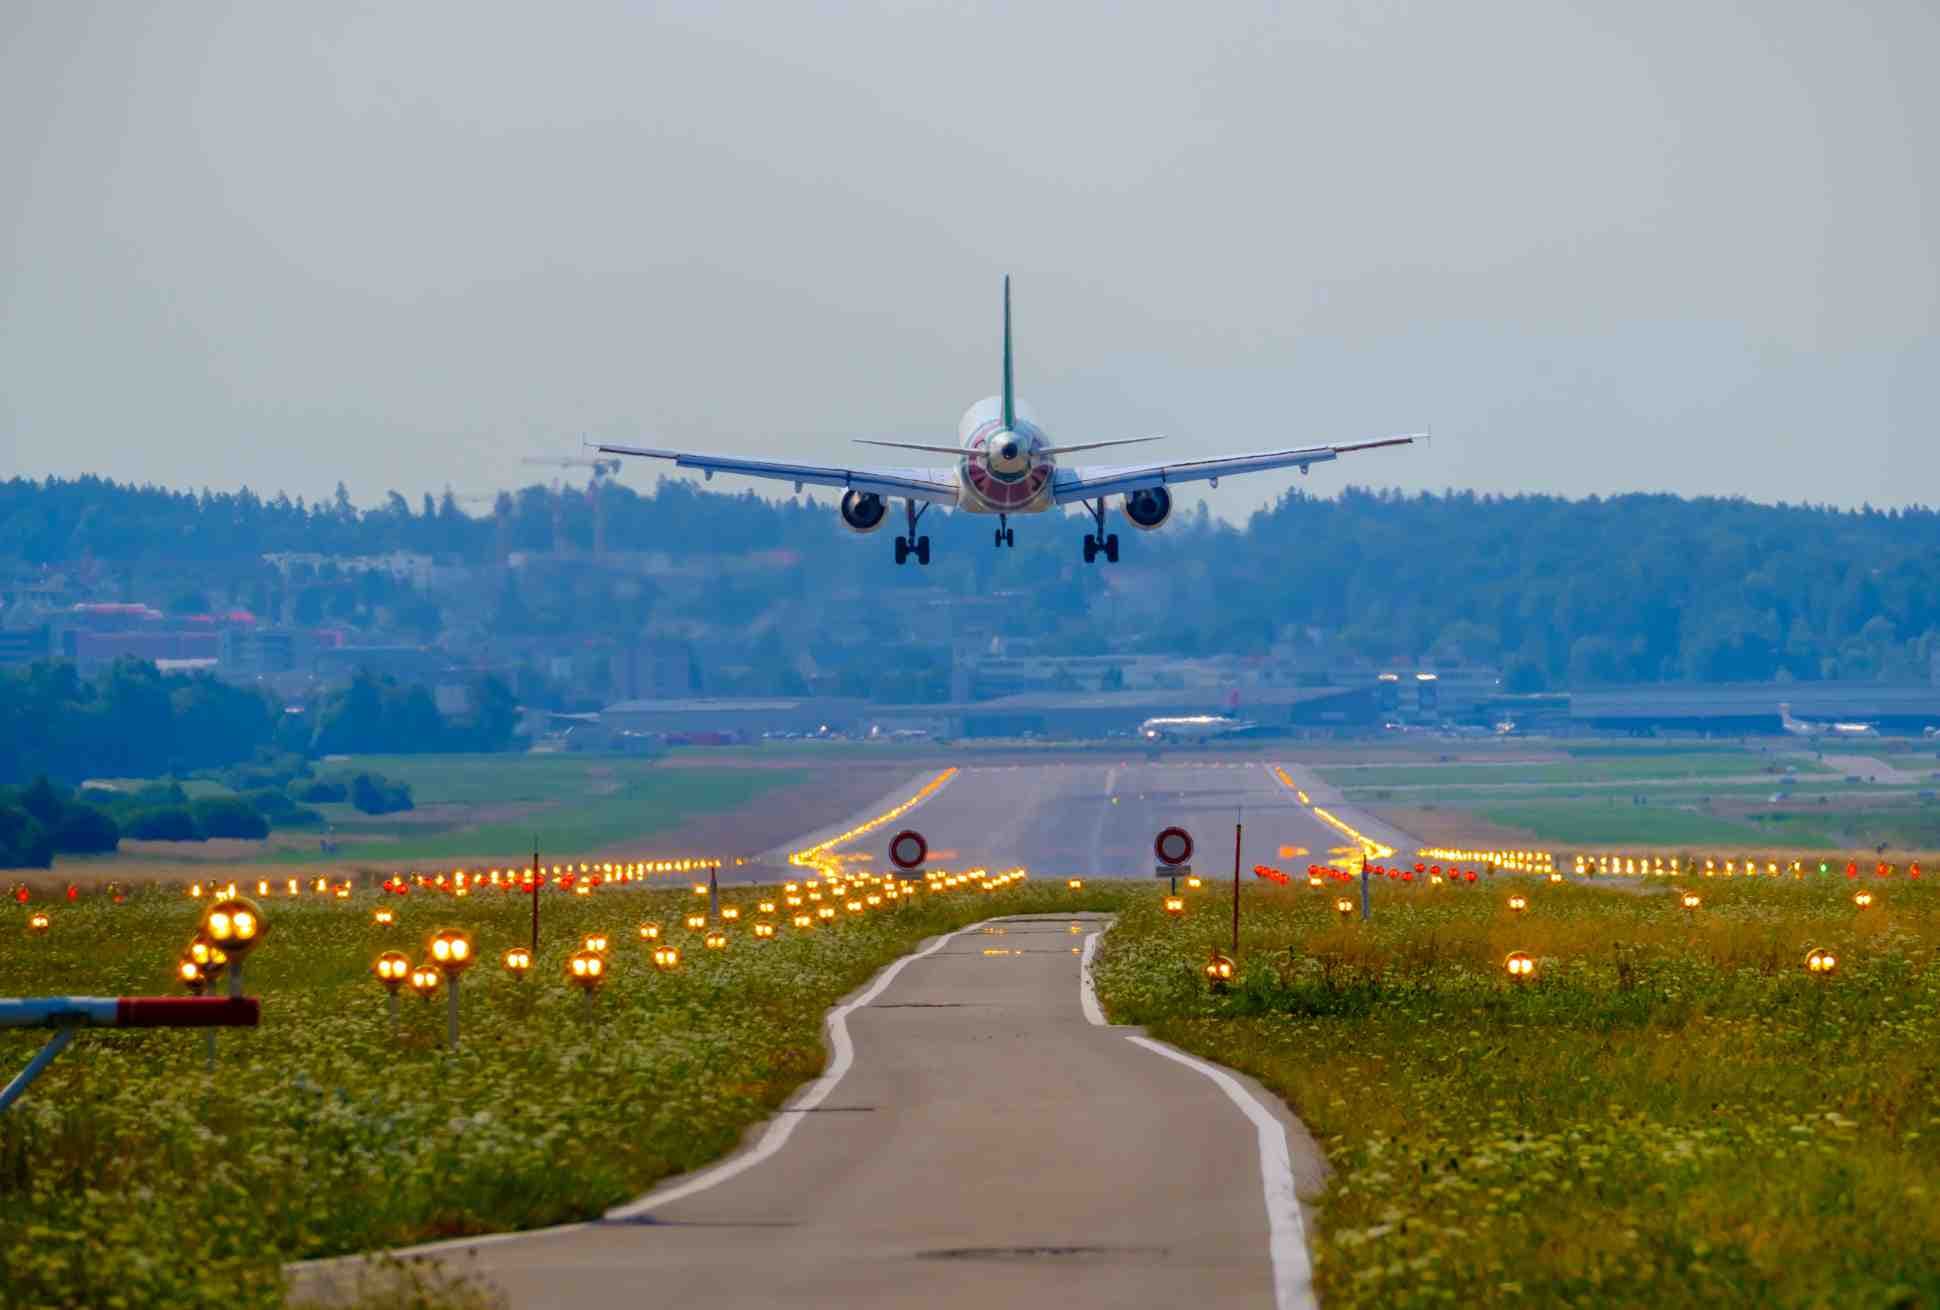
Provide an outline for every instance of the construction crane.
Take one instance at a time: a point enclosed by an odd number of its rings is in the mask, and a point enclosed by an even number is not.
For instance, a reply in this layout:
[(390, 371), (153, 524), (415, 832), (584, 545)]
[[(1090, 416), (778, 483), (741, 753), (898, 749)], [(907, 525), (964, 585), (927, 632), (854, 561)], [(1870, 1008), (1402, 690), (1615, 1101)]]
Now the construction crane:
[[(602, 489), (606, 481), (618, 473), (622, 462), (617, 458), (598, 458), (563, 456), (528, 456), (523, 459), (523, 464), (565, 468), (590, 469), (591, 477), (585, 494), (594, 512), (594, 553), (596, 558), (604, 559), (606, 548), (606, 498)], [(563, 507), (559, 484), (555, 480), (553, 487), (555, 553), (564, 554), (566, 542), (563, 525)]]
[(508, 492), (477, 492), (453, 495), (454, 502), (463, 505), (492, 504), (495, 522), (495, 545), (497, 562), (502, 567), (508, 562), (510, 546), (510, 515), (513, 503)]

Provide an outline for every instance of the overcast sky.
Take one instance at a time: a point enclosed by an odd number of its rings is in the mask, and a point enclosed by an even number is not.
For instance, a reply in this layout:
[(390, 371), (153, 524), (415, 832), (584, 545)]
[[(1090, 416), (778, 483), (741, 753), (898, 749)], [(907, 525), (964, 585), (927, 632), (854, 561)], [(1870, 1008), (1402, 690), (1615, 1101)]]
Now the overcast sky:
[[(1856, 505), (1940, 501), (1940, 10), (1930, 2), (1051, 5), (165, 4), (6, 1), (0, 17), (0, 476), (70, 474), (318, 496), (343, 480), (359, 503), (436, 488), (478, 493), (543, 477), (522, 455), (571, 451), (582, 435), (831, 462), (870, 460), (850, 436), (951, 441), (960, 411), (998, 385), (1000, 277), (1015, 276), (1019, 390), (1065, 442), (1162, 432), (1181, 456), (1434, 429), (1435, 445), (1318, 467), (1305, 484), (1595, 493), (1645, 489)], [(1222, 483), (1213, 508), (1240, 516), (1298, 479), (1278, 473)]]

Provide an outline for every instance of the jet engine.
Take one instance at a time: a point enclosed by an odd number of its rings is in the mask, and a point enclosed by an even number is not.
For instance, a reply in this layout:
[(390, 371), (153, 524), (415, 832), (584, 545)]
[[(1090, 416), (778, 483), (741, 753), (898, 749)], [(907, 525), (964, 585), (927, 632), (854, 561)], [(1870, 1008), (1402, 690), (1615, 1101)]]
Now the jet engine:
[(1028, 474), (1032, 466), (1030, 442), (1015, 432), (1005, 431), (997, 434), (986, 448), (985, 463), (992, 475), (1003, 481), (1014, 482)]
[(842, 496), (839, 507), (841, 516), (846, 526), (858, 533), (870, 533), (880, 529), (887, 520), (888, 506), (884, 497), (876, 493), (850, 490)]
[(1162, 486), (1128, 492), (1123, 499), (1122, 509), (1127, 519), (1136, 527), (1142, 530), (1153, 530), (1163, 525), (1169, 517), (1172, 509), (1172, 499), (1168, 490)]

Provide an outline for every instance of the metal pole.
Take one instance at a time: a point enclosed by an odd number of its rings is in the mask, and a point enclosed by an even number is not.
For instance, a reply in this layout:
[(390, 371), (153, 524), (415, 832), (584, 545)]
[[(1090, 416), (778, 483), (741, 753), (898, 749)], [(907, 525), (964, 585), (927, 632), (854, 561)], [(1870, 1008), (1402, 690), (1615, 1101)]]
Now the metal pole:
[(457, 1051), (459, 1042), (460, 998), (459, 992), (461, 975), (452, 972), (448, 989), (448, 1014), (447, 1033), (449, 1050)]
[(540, 892), (542, 877), (540, 870), (538, 845), (535, 840), (533, 856), (533, 870), (531, 918), (531, 938), (530, 949), (536, 961), (539, 948), (540, 920)]
[(0, 1113), (4, 1111), (27, 1090), (31, 1084), (72, 1039), (75, 1030), (72, 1026), (59, 1028), (50, 1039), (30, 1061), (28, 1065), (0, 1091)]
[(1365, 922), (1371, 919), (1370, 878), (1366, 853), (1364, 849), (1362, 857), (1360, 884), (1361, 918)]
[(1241, 840), (1243, 824), (1236, 821), (1235, 834), (1233, 876), (1232, 927), (1232, 950), (1236, 958), (1239, 948)]
[(243, 996), (244, 974), (243, 957), (239, 955), (230, 962), (228, 970), (229, 990), (230, 999), (239, 999)]
[(719, 919), (719, 899), (717, 873), (716, 869), (710, 868), (709, 887), (710, 919)]

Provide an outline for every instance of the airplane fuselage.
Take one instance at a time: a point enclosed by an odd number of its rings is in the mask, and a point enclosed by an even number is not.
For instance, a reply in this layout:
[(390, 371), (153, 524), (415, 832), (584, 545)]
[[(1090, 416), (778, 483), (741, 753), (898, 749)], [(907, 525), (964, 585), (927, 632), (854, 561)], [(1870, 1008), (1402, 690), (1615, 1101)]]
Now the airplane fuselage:
[(1024, 514), (1045, 512), (1055, 507), (1052, 490), (1056, 467), (1055, 455), (1044, 453), (1052, 444), (1043, 429), (1017, 404), (1011, 428), (1004, 427), (1002, 397), (990, 397), (968, 408), (958, 426), (958, 441), (964, 452), (958, 461), (959, 509), (982, 514)]

